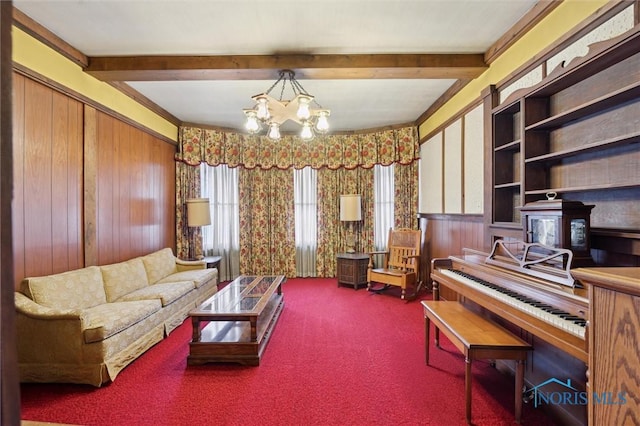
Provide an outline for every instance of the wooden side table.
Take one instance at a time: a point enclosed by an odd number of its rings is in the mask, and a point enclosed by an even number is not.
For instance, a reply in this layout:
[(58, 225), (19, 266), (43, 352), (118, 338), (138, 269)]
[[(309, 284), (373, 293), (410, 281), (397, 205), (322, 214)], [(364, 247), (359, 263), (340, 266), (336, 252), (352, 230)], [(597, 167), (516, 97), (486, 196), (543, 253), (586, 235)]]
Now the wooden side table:
[(219, 268), (221, 260), (221, 256), (205, 256), (204, 259), (206, 263), (206, 267), (209, 268), (217, 268), (219, 271)]
[(337, 256), (337, 269), (338, 287), (342, 284), (351, 285), (357, 290), (361, 286), (367, 286), (367, 270), (369, 259), (369, 255), (362, 253), (339, 253)]

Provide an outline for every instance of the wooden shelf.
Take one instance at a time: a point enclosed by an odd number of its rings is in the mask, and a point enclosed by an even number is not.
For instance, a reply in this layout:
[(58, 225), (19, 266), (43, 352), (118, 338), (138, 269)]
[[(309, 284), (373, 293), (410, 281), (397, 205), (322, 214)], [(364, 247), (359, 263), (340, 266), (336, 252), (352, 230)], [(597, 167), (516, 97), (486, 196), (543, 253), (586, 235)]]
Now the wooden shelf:
[(519, 189), (519, 188), (521, 184), (520, 182), (507, 182), (509, 183), (498, 184), (494, 185), (494, 188), (497, 189), (501, 189), (512, 188)]
[(561, 159), (593, 151), (640, 142), (640, 131), (604, 140), (583, 145), (578, 147), (552, 152), (547, 154), (525, 159), (525, 163), (546, 162), (552, 162), (561, 160)]
[(640, 81), (630, 85), (570, 109), (564, 112), (550, 117), (533, 124), (526, 127), (524, 131), (539, 130), (547, 130), (557, 128), (570, 122), (601, 112), (606, 109), (622, 105), (626, 102), (640, 97)]
[(640, 188), (640, 182), (633, 183), (611, 183), (596, 185), (590, 185), (570, 187), (546, 188), (548, 189), (531, 190), (525, 191), (525, 195), (543, 195), (549, 192), (555, 192), (559, 194), (564, 193), (609, 190), (613, 189), (636, 188)]
[(492, 110), (492, 114), (495, 115), (503, 114), (504, 115), (512, 115), (517, 113), (521, 111), (520, 98), (514, 102), (507, 104), (498, 106)]
[[(596, 206), (591, 215), (592, 224), (640, 231), (640, 171), (635, 165), (640, 163), (640, 129), (637, 124), (640, 106), (640, 25), (623, 34), (605, 42), (599, 42), (589, 47), (589, 53), (553, 70), (539, 83), (527, 89), (520, 89), (508, 97), (503, 105), (490, 105), (491, 142), (488, 148), (492, 170), (491, 193), (486, 203), (491, 219), (487, 229), (490, 236), (515, 235), (522, 228), (519, 222), (520, 208), (530, 202), (544, 199), (547, 193), (556, 192), (560, 198), (570, 201), (582, 201)], [(636, 252), (625, 246), (623, 254), (635, 257)], [(634, 257), (624, 257), (619, 262), (638, 262)], [(601, 247), (612, 247), (615, 243), (608, 240)], [(602, 255), (607, 262), (612, 262), (613, 256)], [(495, 96), (489, 102), (495, 102), (499, 97)], [(620, 246), (613, 251), (620, 253)]]
[(522, 230), (522, 226), (520, 222), (495, 222), (489, 226), (492, 228), (497, 229), (499, 229)]
[(516, 151), (520, 150), (521, 139), (517, 139), (513, 141), (499, 146), (496, 146), (494, 150), (497, 152), (504, 151)]

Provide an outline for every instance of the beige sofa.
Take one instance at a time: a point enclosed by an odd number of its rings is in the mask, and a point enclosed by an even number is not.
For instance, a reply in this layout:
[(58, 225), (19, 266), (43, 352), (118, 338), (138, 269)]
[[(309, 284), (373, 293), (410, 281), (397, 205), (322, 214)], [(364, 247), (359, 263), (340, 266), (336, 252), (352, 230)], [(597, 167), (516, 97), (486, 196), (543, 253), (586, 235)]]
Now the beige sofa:
[(207, 269), (204, 261), (188, 262), (177, 259), (171, 249), (167, 248), (147, 255), (111, 265), (95, 266), (47, 276), (27, 278), (22, 281), (19, 291), (15, 292), (19, 370), (21, 382), (44, 382), (83, 383), (98, 386), (113, 380), (122, 369), (163, 338), (184, 321), (189, 311), (217, 292), (218, 269)]

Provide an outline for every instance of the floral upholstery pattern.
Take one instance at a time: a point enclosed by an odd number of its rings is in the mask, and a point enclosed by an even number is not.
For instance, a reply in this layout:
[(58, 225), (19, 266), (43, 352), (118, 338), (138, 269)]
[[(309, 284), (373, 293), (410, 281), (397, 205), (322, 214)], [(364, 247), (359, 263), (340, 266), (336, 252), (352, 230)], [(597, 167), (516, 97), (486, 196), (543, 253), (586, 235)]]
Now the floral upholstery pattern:
[(189, 270), (177, 272), (157, 281), (154, 285), (156, 285), (170, 282), (183, 281), (192, 281), (197, 288), (201, 287), (209, 281), (217, 276), (217, 270), (213, 269), (207, 269), (205, 274), (201, 268), (197, 270)]
[(148, 286), (147, 274), (142, 261), (139, 257), (131, 260), (110, 265), (100, 266), (101, 270), (108, 302), (113, 302), (117, 300), (121, 297), (131, 292)]
[(37, 303), (44, 306), (60, 309), (78, 309), (89, 308), (106, 302), (106, 295), (102, 280), (102, 276), (99, 268), (94, 266), (81, 269), (48, 276), (27, 278), (21, 282), (21, 291), (30, 296)]
[(84, 339), (86, 343), (98, 342), (106, 339), (158, 311), (161, 307), (158, 300), (140, 300), (138, 301), (130, 301), (111, 303), (107, 303), (93, 307), (84, 311), (83, 318), (85, 322)]
[(176, 259), (170, 248), (166, 248), (142, 257), (142, 260), (147, 274), (149, 283), (153, 284), (157, 282), (161, 279), (177, 272)]
[(196, 285), (191, 281), (184, 281), (180, 282), (172, 282), (148, 286), (128, 294), (120, 298), (118, 301), (133, 301), (140, 300), (159, 299), (163, 307), (169, 305), (178, 299), (182, 297), (194, 289)]
[[(98, 386), (115, 379), (119, 372), (183, 322), (192, 309), (217, 292), (218, 277), (216, 269), (206, 269), (205, 262), (183, 262), (174, 257), (171, 249), (166, 248), (142, 257), (111, 265), (95, 266), (43, 277), (26, 278), (15, 295), (19, 372), (21, 382), (68, 383), (83, 383)], [(162, 283), (150, 285), (151, 278)], [(161, 264), (163, 258), (168, 264)]]

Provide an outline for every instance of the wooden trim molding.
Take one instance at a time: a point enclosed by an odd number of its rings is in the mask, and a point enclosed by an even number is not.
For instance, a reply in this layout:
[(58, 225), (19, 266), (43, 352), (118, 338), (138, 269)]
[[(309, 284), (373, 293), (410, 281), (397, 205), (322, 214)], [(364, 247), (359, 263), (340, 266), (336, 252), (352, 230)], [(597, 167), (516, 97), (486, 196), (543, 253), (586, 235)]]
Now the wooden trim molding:
[(107, 83), (127, 96), (128, 96), (135, 101), (168, 121), (178, 127), (182, 124), (181, 120), (170, 113), (133, 88), (125, 82), (113, 81)]
[[(543, 64), (552, 56), (575, 42), (598, 26), (622, 11), (636, 2), (635, 8), (637, 14), (637, 2), (640, 0), (612, 0), (599, 9), (581, 23), (566, 33), (553, 43), (535, 55), (528, 61), (500, 81), (494, 84), (499, 90), (515, 81), (540, 64)], [(546, 65), (543, 69), (544, 73), (543, 78), (547, 77)]]
[(97, 150), (97, 110), (90, 106), (84, 105), (84, 157), (83, 171), (84, 180), (83, 184), (84, 194), (83, 200), (84, 204), (84, 254), (85, 266), (89, 266), (96, 265), (98, 256), (97, 249), (97, 169), (98, 165)]
[(456, 121), (460, 119), (466, 115), (470, 111), (477, 107), (481, 104), (483, 99), (482, 97), (478, 97), (461, 109), (458, 113), (451, 117), (446, 121), (426, 135), (419, 135), (419, 143), (421, 144), (425, 142), (438, 133), (442, 132), (446, 128)]
[(0, 184), (0, 296), (0, 387), (1, 391), (0, 414), (0, 425), (16, 425), (20, 423), (20, 394), (15, 324), (16, 320), (16, 311), (14, 301), (14, 262), (12, 230), (13, 161), (12, 123), (13, 119), (12, 70), (12, 37), (11, 33), (12, 11), (12, 2), (0, 2), (0, 166), (1, 179)]
[(545, 0), (540, 0), (517, 22), (494, 43), (485, 53), (484, 59), (487, 64), (494, 62), (497, 58), (535, 26), (561, 4), (564, 0), (551, 1)]
[(35, 21), (26, 15), (17, 8), (13, 7), (13, 24), (33, 37), (44, 44), (68, 59), (84, 68), (89, 65), (88, 57), (78, 50)]
[(484, 219), (484, 215), (480, 214), (452, 214), (430, 213), (418, 213), (418, 218), (422, 218), (435, 220), (448, 221), (457, 221), (474, 222), (483, 223)]
[[(60, 92), (72, 98), (114, 117), (157, 138), (177, 147), (177, 142), (125, 116), (105, 106), (98, 103), (92, 99), (85, 96), (55, 81), (20, 64), (13, 62), (13, 70), (22, 75)], [(175, 120), (180, 121), (174, 118)]]

